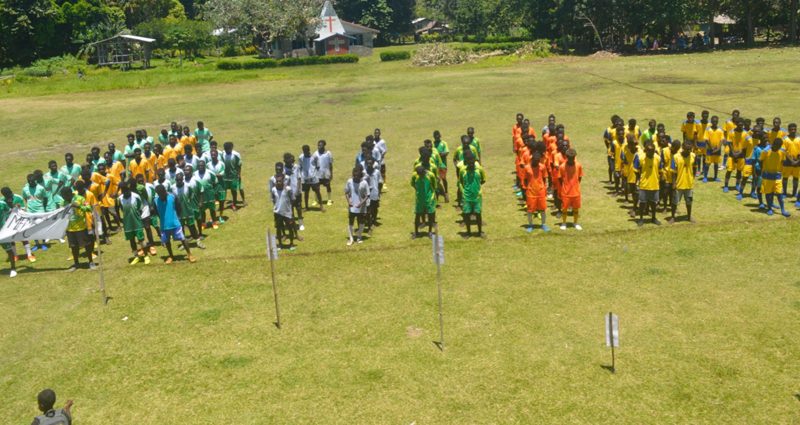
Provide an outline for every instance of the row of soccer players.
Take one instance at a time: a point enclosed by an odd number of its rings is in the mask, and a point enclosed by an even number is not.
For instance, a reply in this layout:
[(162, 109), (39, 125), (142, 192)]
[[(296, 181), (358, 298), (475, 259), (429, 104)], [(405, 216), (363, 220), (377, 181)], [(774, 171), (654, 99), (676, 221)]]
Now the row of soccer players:
[[(437, 130), (433, 132), (433, 140), (426, 139), (418, 150), (420, 157), (414, 162), (410, 184), (415, 191), (415, 211), (412, 238), (419, 237), (419, 228), (427, 222), (429, 236), (438, 231), (436, 216), (436, 209), (441, 207), (438, 198), (443, 197), (445, 203), (449, 203), (448, 162), (450, 151), (448, 143), (443, 140), (441, 132)], [(486, 174), (481, 164), (483, 154), (480, 141), (475, 135), (475, 128), (469, 127), (466, 134), (461, 136), (459, 145), (453, 153), (452, 162), (455, 170), (457, 187), (456, 208), (461, 208), (462, 224), (466, 226), (465, 239), (473, 235), (472, 228), (473, 222), (477, 228), (477, 236), (484, 237), (482, 214), (482, 187), (486, 181)]]
[(512, 131), (513, 151), (515, 155), (515, 167), (516, 181), (514, 187), (517, 197), (525, 203), (528, 221), (526, 232), (534, 232), (533, 217), (538, 216), (541, 220), (540, 230), (548, 233), (550, 229), (546, 223), (547, 213), (547, 201), (552, 199), (556, 217), (561, 219), (560, 230), (566, 230), (568, 211), (573, 215), (573, 227), (577, 230), (583, 230), (579, 222), (581, 203), (580, 185), (583, 175), (583, 166), (576, 160), (577, 152), (571, 145), (569, 138), (565, 133), (565, 126), (556, 123), (556, 117), (551, 114), (548, 118), (548, 124), (542, 128), (542, 141), (536, 141), (536, 133), (522, 113), (518, 113)]
[[(141, 141), (149, 155), (145, 157), (134, 136), (134, 144), (128, 144), (124, 153), (120, 154), (111, 143), (106, 154), (100, 157), (98, 148), (93, 148), (84, 166), (75, 164), (72, 153), (65, 154), (65, 165), (60, 169), (55, 161), (50, 161), (48, 174), (36, 171), (30, 175), (21, 195), (15, 195), (10, 188), (3, 188), (3, 202), (0, 206), (0, 224), (6, 221), (14, 207), (33, 213), (47, 212), (70, 203), (74, 204), (76, 214), (68, 232), (70, 247), (73, 251), (73, 271), (78, 265), (78, 249), (95, 246), (95, 216), (106, 230), (100, 233), (98, 242), (109, 243), (108, 235), (122, 228), (134, 251), (133, 265), (143, 261), (149, 264), (149, 257), (143, 253), (147, 248), (151, 256), (156, 253), (151, 227), (155, 227), (164, 242), (163, 225), (159, 232), (158, 219), (155, 213), (156, 189), (161, 186), (178, 201), (181, 214), (180, 227), (187, 226), (202, 249), (203, 226), (217, 228), (219, 223), (216, 212), (218, 203), (220, 219), (225, 207), (225, 194), (229, 190), (235, 200), (229, 206), (235, 210), (237, 195), (244, 196), (241, 186), (241, 156), (233, 149), (233, 143), (225, 143), (225, 153), (217, 152), (216, 141), (210, 140), (202, 158), (192, 155), (158, 155), (149, 149), (151, 143), (140, 129)], [(48, 250), (45, 241), (34, 241), (33, 246), (24, 242), (28, 261), (35, 262), (34, 250)], [(12, 263), (12, 275), (15, 275), (16, 250), (12, 243), (4, 246)], [(173, 260), (171, 248), (166, 240), (169, 253), (168, 262)], [(72, 193), (71, 202), (63, 196), (65, 192)], [(206, 211), (210, 212), (211, 221), (205, 222)], [(132, 189), (133, 197), (126, 194), (126, 189)], [(160, 143), (155, 143), (156, 150), (161, 152)], [(90, 269), (95, 266), (89, 257)], [(147, 234), (146, 245), (143, 232)], [(76, 212), (86, 209), (83, 214)]]
[[(308, 211), (316, 207), (321, 212), (325, 211), (324, 207), (333, 205), (331, 184), (334, 176), (334, 160), (325, 140), (320, 140), (317, 144), (317, 149), (312, 153), (310, 145), (303, 145), (297, 159), (292, 153), (284, 153), (283, 161), (275, 163), (275, 174), (269, 179), (268, 188), (273, 205), (273, 213), (279, 248), (288, 248), (291, 252), (296, 249), (294, 242), (303, 240), (299, 232), (305, 230), (303, 214), (304, 209)], [(365, 229), (371, 236), (374, 227), (381, 225), (378, 219), (381, 192), (385, 189), (387, 142), (382, 138), (380, 129), (375, 129), (373, 133), (365, 138), (355, 159), (351, 177), (346, 182), (344, 192), (348, 207), (348, 246), (354, 243), (362, 243)], [(323, 201), (320, 187), (327, 189), (327, 200)], [(308, 202), (312, 191), (316, 199)]]

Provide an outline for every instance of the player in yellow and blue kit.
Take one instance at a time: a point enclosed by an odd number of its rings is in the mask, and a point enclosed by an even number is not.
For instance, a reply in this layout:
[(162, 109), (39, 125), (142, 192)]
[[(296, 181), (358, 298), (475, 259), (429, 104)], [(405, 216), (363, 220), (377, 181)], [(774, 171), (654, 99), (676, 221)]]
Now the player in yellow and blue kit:
[(762, 152), (760, 158), (763, 179), (762, 190), (766, 195), (767, 203), (767, 215), (773, 215), (774, 199), (777, 196), (782, 215), (789, 218), (790, 213), (785, 210), (782, 189), (782, 175), (783, 165), (785, 158), (785, 153), (781, 148), (783, 140), (777, 138), (772, 143), (771, 150)]

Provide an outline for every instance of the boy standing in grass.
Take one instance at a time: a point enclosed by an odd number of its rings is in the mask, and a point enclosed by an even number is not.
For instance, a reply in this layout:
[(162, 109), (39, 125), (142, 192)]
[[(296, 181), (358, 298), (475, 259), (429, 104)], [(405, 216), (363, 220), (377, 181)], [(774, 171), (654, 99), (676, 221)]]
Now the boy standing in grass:
[(447, 142), (443, 140), (440, 132), (437, 130), (433, 132), (433, 146), (441, 159), (441, 162), (438, 169), (439, 175), (439, 179), (443, 187), (445, 203), (449, 203), (449, 197), (447, 175), (447, 158), (449, 154), (449, 150)]
[(354, 236), (353, 227), (355, 222), (358, 221), (357, 243), (362, 243), (362, 236), (370, 191), (368, 183), (363, 179), (364, 171), (359, 165), (353, 168), (352, 176), (346, 183), (344, 192), (349, 208), (348, 240), (347, 245), (352, 245), (354, 241), (353, 234)]
[[(694, 171), (694, 167), (696, 155), (693, 151), (694, 147), (692, 143), (687, 140), (683, 144), (680, 154), (673, 154), (670, 162), (671, 178), (674, 189), (674, 193), (671, 211), (671, 216), (668, 220), (669, 224), (675, 223), (677, 207), (682, 198), (685, 200), (688, 220), (693, 223), (695, 222), (692, 216), (693, 190), (695, 178)], [(673, 144), (677, 144), (676, 140)]]
[(736, 170), (736, 175), (735, 179), (737, 192), (739, 189), (743, 171), (745, 166), (744, 149), (746, 143), (752, 143), (751, 137), (744, 128), (744, 120), (739, 118), (734, 129), (728, 132), (727, 140), (729, 144), (729, 153), (726, 166), (726, 171), (723, 192), (727, 193), (729, 190), (729, 183), (732, 173)]
[(783, 141), (777, 137), (773, 142), (770, 150), (762, 152), (760, 158), (763, 182), (762, 192), (766, 194), (767, 204), (767, 215), (773, 215), (774, 199), (777, 196), (781, 212), (784, 217), (790, 217), (790, 213), (785, 209), (782, 185), (782, 177), (783, 165), (786, 158), (785, 153), (781, 148)]
[(562, 218), (561, 230), (566, 230), (567, 215), (567, 211), (571, 209), (573, 217), (574, 228), (579, 231), (583, 229), (578, 222), (581, 205), (581, 198), (580, 185), (584, 173), (582, 165), (576, 159), (576, 152), (573, 148), (566, 151), (566, 162), (560, 166), (559, 174), (560, 176), (562, 200), (562, 207), (563, 211)]
[[(217, 183), (215, 174), (207, 170), (205, 161), (201, 159), (198, 163), (198, 171), (193, 179), (198, 186), (198, 190), (200, 225), (208, 228), (219, 229), (216, 212), (216, 187)], [(206, 213), (208, 210), (210, 221), (206, 221)]]
[(307, 211), (309, 208), (309, 196), (311, 191), (315, 193), (316, 200), (312, 202), (311, 206), (315, 206), (319, 205), (321, 212), (324, 212), (324, 207), (322, 204), (319, 181), (316, 168), (315, 159), (311, 151), (309, 145), (302, 145), (302, 152), (300, 155), (300, 166), (302, 182), (302, 186), (305, 208)]
[(180, 203), (176, 201), (176, 196), (172, 193), (167, 193), (167, 188), (163, 185), (156, 185), (156, 191), (157, 197), (155, 202), (159, 217), (159, 221), (161, 225), (161, 239), (162, 243), (167, 249), (168, 253), (168, 257), (165, 261), (166, 264), (173, 264), (174, 258), (171, 242), (172, 239), (181, 242), (183, 247), (187, 254), (190, 263), (195, 263), (196, 259), (191, 253), (190, 248), (184, 237), (181, 224), (179, 218), (182, 212)]
[[(784, 197), (796, 197), (798, 189), (798, 181), (800, 177), (800, 138), (797, 134), (797, 123), (790, 123), (788, 127), (788, 133), (783, 140), (783, 148), (786, 154), (786, 159), (784, 163), (782, 184)], [(787, 194), (788, 186), (788, 179), (792, 177), (792, 192)]]
[(79, 268), (79, 253), (81, 248), (84, 248), (89, 262), (89, 269), (95, 270), (95, 266), (92, 255), (93, 251), (93, 246), (88, 233), (87, 214), (91, 213), (92, 209), (83, 197), (78, 194), (74, 194), (69, 188), (61, 188), (61, 196), (65, 203), (71, 205), (72, 209), (67, 228), (67, 240), (72, 253), (73, 265), (67, 270), (72, 273)]
[[(242, 194), (242, 203), (244, 207), (245, 201), (244, 194), (241, 188), (241, 176), (242, 160), (240, 154), (234, 150), (234, 144), (231, 142), (225, 142), (223, 146), (224, 151), (222, 160), (224, 163), (225, 171), (224, 180), (225, 188), (231, 192), (232, 197), (231, 210), (237, 211), (238, 195)], [(198, 144), (201, 139), (198, 136)]]
[(210, 147), (210, 142), (213, 138), (213, 135), (209, 129), (205, 127), (203, 121), (197, 121), (197, 127), (194, 132), (194, 138), (196, 139), (196, 143), (198, 147), (198, 155), (209, 151)]
[(459, 180), (463, 187), (463, 201), (462, 214), (467, 233), (464, 237), (468, 237), (472, 235), (471, 226), (472, 222), (471, 218), (473, 214), (475, 215), (478, 234), (481, 238), (485, 238), (485, 234), (482, 230), (482, 187), (485, 183), (486, 179), (485, 169), (476, 163), (476, 159), (472, 154), (467, 154), (464, 161), (465, 165), (460, 171), (459, 176)]
[[(29, 174), (27, 177), (27, 184), (23, 187), (22, 196), (25, 202), (25, 209), (27, 212), (36, 214), (45, 212), (47, 205), (47, 195), (43, 186), (38, 183), (37, 178), (35, 174)], [(34, 241), (35, 246), (31, 249), (29, 245), (25, 247), (32, 251), (27, 253), (29, 258), (33, 258), (32, 262), (36, 260), (31, 252), (40, 249), (43, 251), (47, 251), (47, 246), (39, 241)]]
[(80, 165), (74, 163), (74, 157), (72, 153), (66, 153), (65, 156), (65, 165), (61, 167), (60, 172), (66, 176), (67, 176), (69, 186), (71, 187), (81, 176), (82, 169)]
[[(327, 191), (327, 196), (328, 200), (324, 204), (329, 206), (333, 204), (331, 196), (331, 183), (333, 176), (333, 157), (331, 152), (326, 150), (326, 140), (319, 140), (317, 146), (318, 148), (312, 156), (312, 163), (316, 165), (316, 175), (320, 186), (325, 187)], [(380, 130), (376, 130), (376, 134), (380, 134)]]
[(366, 220), (369, 233), (371, 235), (374, 227), (378, 226), (378, 214), (380, 203), (380, 195), (381, 197), (380, 186), (381, 176), (379, 168), (377, 168), (374, 160), (369, 158), (366, 162), (365, 176), (369, 189), (369, 200), (367, 208), (367, 220)]
[(298, 230), (302, 231), (305, 230), (302, 211), (302, 195), (301, 172), (300, 167), (295, 163), (295, 159), (293, 155), (289, 153), (285, 153), (283, 158), (284, 160), (283, 172), (286, 178), (285, 183), (291, 189), (292, 201), (292, 208), (295, 213), (294, 216), (298, 223)]
[[(752, 129), (752, 135), (747, 137), (744, 142), (741, 155), (743, 159), (744, 163), (741, 174), (742, 178), (738, 188), (737, 200), (742, 200), (744, 196), (745, 187), (750, 177), (753, 176), (755, 163), (758, 159), (753, 157), (755, 146), (760, 139), (766, 137), (762, 127), (758, 126)], [(754, 181), (751, 187), (751, 196), (755, 199), (755, 193), (756, 185)]]
[(282, 174), (275, 174), (273, 187), (270, 189), (271, 199), (273, 203), (273, 213), (276, 232), (279, 244), (282, 245), (285, 238), (289, 239), (288, 249), (291, 251), (295, 250), (294, 242), (296, 234), (292, 211), (292, 189), (285, 185), (286, 177)]
[[(380, 165), (381, 178), (380, 189), (382, 192), (385, 186), (386, 176), (386, 155), (388, 150), (387, 143), (382, 137), (380, 128), (376, 128), (373, 134), (375, 143), (375, 147), (380, 153), (381, 158)], [(330, 197), (330, 189), (329, 191), (329, 199)]]
[[(175, 185), (172, 190), (175, 198), (174, 202), (179, 210), (180, 224), (188, 228), (190, 232), (192, 239), (196, 241), (197, 248), (205, 249), (205, 246), (201, 240), (196, 225), (196, 209), (197, 209), (195, 192), (197, 189), (193, 183), (187, 184), (184, 180), (184, 174), (178, 174)], [(164, 225), (162, 223), (162, 231)]]
[(477, 161), (482, 163), (482, 148), (479, 139), (475, 135), (475, 131), (474, 127), (467, 127), (467, 135), (469, 138), (471, 147), (474, 147), (477, 153), (477, 157), (475, 158)]
[(633, 164), (633, 170), (639, 182), (639, 215), (638, 226), (643, 226), (643, 216), (649, 211), (652, 213), (652, 223), (656, 225), (661, 225), (660, 221), (656, 218), (656, 208), (659, 196), (659, 184), (663, 166), (662, 160), (660, 156), (656, 154), (656, 149), (654, 143), (650, 142), (645, 145), (644, 153), (639, 153), (634, 157)]
[(703, 138), (706, 144), (706, 151), (705, 164), (703, 167), (703, 183), (708, 183), (708, 172), (710, 167), (713, 167), (714, 173), (713, 181), (719, 181), (718, 176), (718, 169), (722, 162), (722, 153), (725, 143), (725, 131), (718, 126), (720, 119), (716, 116), (712, 116), (710, 122), (710, 126), (706, 128)]
[(133, 255), (130, 265), (135, 265), (142, 261), (146, 264), (150, 263), (149, 257), (144, 250), (144, 235), (142, 217), (146, 205), (142, 199), (135, 193), (136, 184), (134, 180), (131, 180), (122, 185), (122, 195), (119, 199), (120, 204), (123, 214), (123, 226), (125, 239), (129, 241)]
[(436, 176), (428, 169), (422, 165), (418, 165), (412, 175), (411, 181), (411, 185), (415, 190), (415, 209), (414, 230), (412, 234), (412, 240), (418, 236), (418, 230), (424, 218), (427, 218), (429, 235), (433, 235), (433, 230), (436, 225), (436, 204), (435, 193), (437, 185), (436, 180)]
[(541, 163), (542, 153), (538, 150), (534, 150), (531, 156), (530, 164), (524, 168), (524, 172), (522, 180), (522, 185), (526, 194), (525, 198), (526, 200), (528, 224), (526, 230), (529, 234), (534, 231), (533, 218), (533, 214), (538, 214), (541, 219), (541, 229), (545, 232), (549, 232), (550, 228), (546, 225), (547, 193), (547, 186), (546, 182), (547, 172), (547, 167)]

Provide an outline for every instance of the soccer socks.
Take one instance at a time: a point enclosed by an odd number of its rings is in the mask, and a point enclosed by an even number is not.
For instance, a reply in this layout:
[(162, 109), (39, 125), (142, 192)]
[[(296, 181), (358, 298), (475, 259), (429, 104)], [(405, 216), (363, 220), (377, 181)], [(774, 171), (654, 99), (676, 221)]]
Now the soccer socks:
[(25, 247), (26, 254), (28, 257), (32, 256), (32, 253), (30, 243), (24, 243), (24, 249)]
[(774, 206), (774, 194), (771, 193), (766, 195), (767, 205), (768, 210), (772, 210), (772, 209)]

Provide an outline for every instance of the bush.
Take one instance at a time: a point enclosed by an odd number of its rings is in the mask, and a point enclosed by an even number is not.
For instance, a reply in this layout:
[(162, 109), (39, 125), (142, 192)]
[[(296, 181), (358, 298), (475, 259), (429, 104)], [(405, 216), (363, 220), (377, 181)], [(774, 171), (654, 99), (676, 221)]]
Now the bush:
[(241, 63), (241, 69), (257, 69), (274, 68), (278, 66), (277, 60), (271, 59), (263, 59), (261, 60), (252, 60), (246, 61)]
[(412, 63), (416, 66), (434, 66), (460, 64), (468, 61), (469, 57), (466, 51), (454, 49), (452, 47), (441, 44), (431, 44), (422, 46), (415, 52)]
[(511, 53), (516, 51), (522, 47), (525, 43), (517, 42), (507, 42), (505, 43), (482, 43), (470, 45), (466, 45), (457, 47), (457, 49), (462, 51), (480, 53), (478, 52), (497, 51), (502, 51), (506, 53)]
[(228, 44), (230, 45), (226, 45), (222, 51), (222, 56), (225, 57), (234, 57), (239, 55), (239, 50), (236, 45)]
[(220, 60), (217, 64), (217, 69), (222, 70), (255, 69), (259, 69), (281, 67), (287, 67), (309, 65), (344, 63), (357, 63), (359, 59), (357, 55), (341, 55), (337, 56), (313, 56), (294, 58), (287, 58), (278, 60), (272, 59), (254, 59), (242, 62), (227, 60)]
[(386, 51), (380, 53), (380, 58), (382, 62), (394, 61), (399, 60), (407, 60), (411, 58), (411, 51)]
[(33, 77), (50, 77), (53, 73), (51, 69), (47, 67), (37, 66), (32, 66), (22, 70), (22, 75)]
[(243, 68), (243, 66), (242, 62), (227, 60), (219, 60), (216, 65), (218, 70), (238, 70)]
[(542, 58), (552, 56), (552, 47), (549, 40), (540, 39), (532, 42), (528, 42), (523, 44), (515, 53), (517, 56)]

